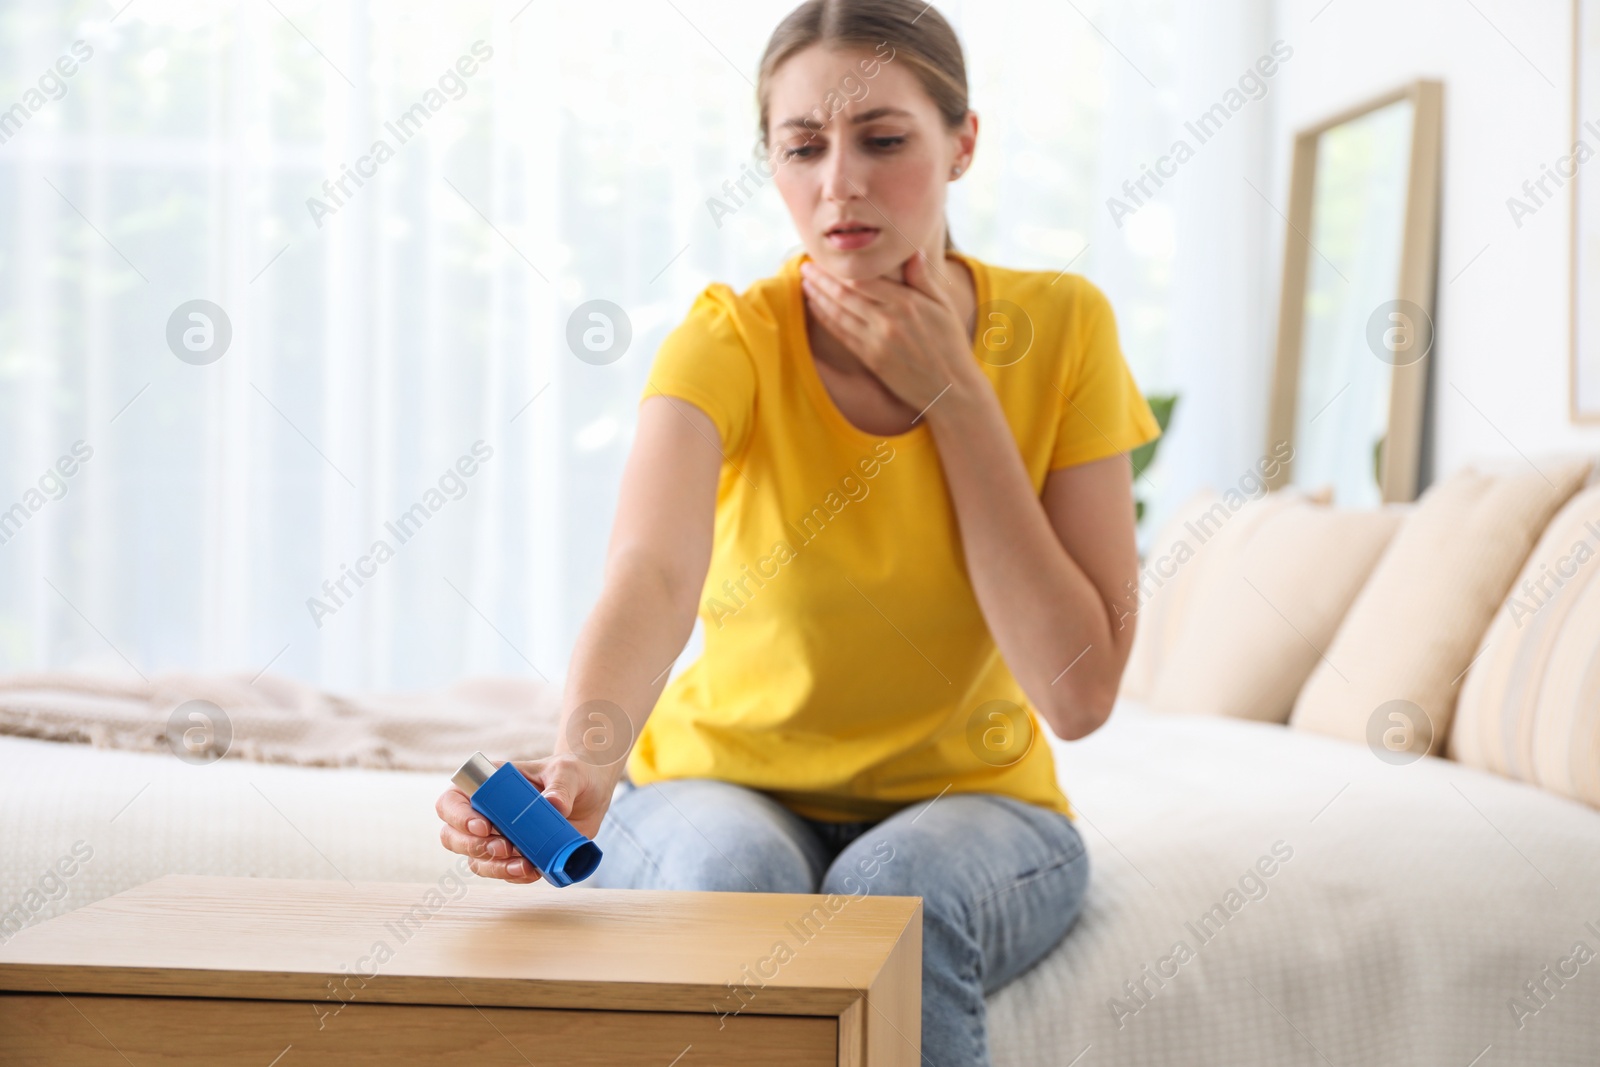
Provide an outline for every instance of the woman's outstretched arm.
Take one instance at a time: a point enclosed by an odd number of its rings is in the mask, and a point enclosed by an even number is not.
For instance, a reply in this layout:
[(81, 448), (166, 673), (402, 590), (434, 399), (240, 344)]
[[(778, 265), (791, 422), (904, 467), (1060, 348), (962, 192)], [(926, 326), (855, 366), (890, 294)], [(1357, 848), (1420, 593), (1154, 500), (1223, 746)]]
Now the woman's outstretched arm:
[[(591, 701), (610, 701), (628, 714), (631, 744), (663, 689), (669, 670), (689, 639), (710, 560), (717, 485), (722, 460), (718, 431), (709, 417), (696, 406), (676, 397), (651, 396), (640, 404), (638, 430), (626, 464), (605, 566), (602, 592), (579, 633), (569, 668), (563, 702), (563, 726), (569, 726), (574, 710)], [(581, 728), (564, 729), (558, 747), (581, 736)], [(614, 779), (621, 779), (623, 765), (616, 762)]]
[[(663, 395), (649, 397), (640, 404), (638, 428), (624, 471), (600, 597), (583, 625), (571, 661), (563, 695), (561, 724), (552, 756), (516, 765), (582, 833), (594, 837), (625, 768), (625, 758), (663, 688), (671, 666), (689, 638), (710, 558), (717, 482), (722, 460), (717, 429), (705, 412), (687, 402)], [(441, 841), (450, 850), (468, 856), (475, 874), (526, 883), (540, 877), (472, 808), (464, 793), (451, 787), (435, 805), (442, 822)]]

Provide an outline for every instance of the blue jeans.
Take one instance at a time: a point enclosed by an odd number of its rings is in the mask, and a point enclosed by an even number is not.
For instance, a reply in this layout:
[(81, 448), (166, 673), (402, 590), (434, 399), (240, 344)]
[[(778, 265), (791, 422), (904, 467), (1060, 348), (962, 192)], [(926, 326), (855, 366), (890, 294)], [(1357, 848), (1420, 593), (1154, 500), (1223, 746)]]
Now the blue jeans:
[(923, 897), (922, 1063), (934, 1067), (965, 1067), (990, 1064), (985, 997), (1027, 970), (1060, 942), (1081, 910), (1090, 870), (1085, 846), (1072, 820), (1052, 810), (996, 794), (948, 794), (909, 806), (878, 822), (829, 823), (803, 818), (764, 793), (723, 781), (699, 778), (668, 780), (641, 787), (624, 778), (596, 837), (605, 857), (588, 884), (604, 888), (900, 895)]

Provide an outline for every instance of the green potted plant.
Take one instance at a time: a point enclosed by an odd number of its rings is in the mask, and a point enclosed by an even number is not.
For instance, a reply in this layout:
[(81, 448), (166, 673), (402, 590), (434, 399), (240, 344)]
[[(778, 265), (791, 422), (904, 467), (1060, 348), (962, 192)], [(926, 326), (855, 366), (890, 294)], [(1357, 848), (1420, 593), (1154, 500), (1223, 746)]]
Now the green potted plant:
[[(1158, 449), (1163, 440), (1178, 399), (1177, 394), (1154, 394), (1146, 397), (1147, 401), (1162, 431), (1162, 436), (1131, 451), (1132, 474), (1136, 483), (1143, 473), (1154, 461)], [(1143, 497), (1136, 494), (1136, 522), (1142, 522), (1146, 509), (1146, 503)]]

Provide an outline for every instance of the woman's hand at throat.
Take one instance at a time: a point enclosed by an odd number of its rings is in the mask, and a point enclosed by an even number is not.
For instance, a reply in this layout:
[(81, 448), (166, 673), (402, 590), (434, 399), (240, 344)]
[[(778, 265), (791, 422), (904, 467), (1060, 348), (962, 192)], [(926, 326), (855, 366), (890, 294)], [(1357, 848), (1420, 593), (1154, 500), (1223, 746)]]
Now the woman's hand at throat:
[(930, 408), (951, 389), (964, 394), (978, 384), (988, 386), (973, 356), (970, 334), (945, 283), (933, 278), (924, 254), (919, 252), (904, 262), (904, 283), (881, 277), (861, 280), (840, 280), (812, 261), (801, 263), (802, 283), (812, 314), (903, 403), (931, 418)]

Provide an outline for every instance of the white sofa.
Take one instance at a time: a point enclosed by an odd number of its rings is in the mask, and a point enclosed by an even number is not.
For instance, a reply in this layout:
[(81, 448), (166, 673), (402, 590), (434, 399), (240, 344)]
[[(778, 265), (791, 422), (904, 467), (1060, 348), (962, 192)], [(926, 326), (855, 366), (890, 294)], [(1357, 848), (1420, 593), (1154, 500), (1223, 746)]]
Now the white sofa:
[[(1063, 786), (1079, 809), (1093, 868), (1084, 914), (1064, 942), (1040, 965), (990, 998), (993, 1047), (999, 1065), (1105, 1065), (1472, 1064), (1594, 1065), (1600, 1060), (1600, 959), (1557, 988), (1546, 976), (1581, 941), (1600, 949), (1600, 812), (1539, 789), (1432, 757), (1402, 767), (1381, 762), (1364, 746), (1275, 725), (1221, 718), (1157, 715), (1125, 701), (1101, 730), (1078, 743), (1053, 742)], [(79, 842), (91, 855), (33, 917), (36, 921), (168, 873), (433, 882), (449, 868), (432, 810), (443, 776), (390, 771), (313, 769), (230, 760), (199, 767), (165, 756), (0, 736), (0, 910), (57, 883), (44, 875)], [(1540, 979), (1553, 991), (1546, 1006), (1517, 1026), (1509, 1003)], [(1216, 933), (1203, 943), (1194, 931), (1208, 912)], [(1194, 952), (1184, 963), (1171, 954), (1180, 940)], [(1146, 1003), (1131, 996), (1125, 983), (1142, 984)]]

